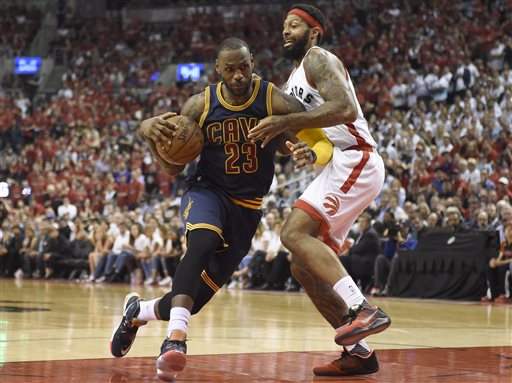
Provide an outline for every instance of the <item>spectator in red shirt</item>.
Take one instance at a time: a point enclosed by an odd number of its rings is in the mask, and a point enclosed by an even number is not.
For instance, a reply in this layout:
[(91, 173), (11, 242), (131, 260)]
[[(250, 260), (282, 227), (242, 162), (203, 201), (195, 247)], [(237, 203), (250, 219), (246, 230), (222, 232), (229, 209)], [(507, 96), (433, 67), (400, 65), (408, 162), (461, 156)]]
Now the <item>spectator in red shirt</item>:
[(498, 200), (502, 200), (503, 198), (507, 197), (509, 202), (511, 202), (512, 200), (512, 191), (509, 187), (510, 185), (509, 179), (505, 177), (500, 177), (497, 184), (496, 188), (497, 196)]
[(144, 185), (140, 170), (138, 169), (132, 169), (132, 177), (129, 183), (128, 198), (128, 209), (133, 210), (140, 206), (140, 204), (144, 195)]
[(117, 198), (118, 207), (123, 208), (127, 206), (128, 206), (128, 197), (130, 186), (128, 182), (127, 175), (123, 173), (119, 177), (119, 183), (117, 183), (115, 187)]

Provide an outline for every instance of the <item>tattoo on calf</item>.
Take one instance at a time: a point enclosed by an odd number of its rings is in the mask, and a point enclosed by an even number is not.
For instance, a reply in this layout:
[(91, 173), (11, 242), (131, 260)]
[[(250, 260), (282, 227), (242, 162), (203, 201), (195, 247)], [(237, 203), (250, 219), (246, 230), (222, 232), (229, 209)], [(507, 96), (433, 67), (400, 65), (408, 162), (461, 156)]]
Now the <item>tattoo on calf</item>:
[(318, 310), (322, 315), (330, 324), (333, 328), (337, 328), (345, 324), (345, 320), (343, 318), (348, 314), (348, 307), (337, 293), (333, 289), (332, 287), (312, 273), (295, 262), (293, 262), (291, 268), (293, 276), (299, 281)]

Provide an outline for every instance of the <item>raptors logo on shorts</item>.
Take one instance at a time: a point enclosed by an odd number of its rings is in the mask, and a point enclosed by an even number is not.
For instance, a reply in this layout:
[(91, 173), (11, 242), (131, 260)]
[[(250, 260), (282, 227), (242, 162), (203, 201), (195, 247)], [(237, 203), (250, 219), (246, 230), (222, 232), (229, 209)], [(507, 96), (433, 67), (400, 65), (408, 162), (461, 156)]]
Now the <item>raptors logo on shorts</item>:
[(323, 206), (328, 216), (332, 216), (338, 211), (340, 204), (339, 198), (334, 195), (330, 194), (328, 194), (325, 198), (323, 202)]

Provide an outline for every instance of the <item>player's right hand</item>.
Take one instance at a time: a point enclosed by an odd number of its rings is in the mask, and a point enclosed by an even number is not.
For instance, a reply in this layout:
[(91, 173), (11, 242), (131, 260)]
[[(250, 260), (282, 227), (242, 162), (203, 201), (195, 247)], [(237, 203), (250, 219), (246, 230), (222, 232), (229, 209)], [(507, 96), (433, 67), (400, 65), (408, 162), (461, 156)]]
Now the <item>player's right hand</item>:
[(167, 119), (177, 115), (177, 113), (171, 112), (167, 112), (167, 113), (147, 119), (142, 121), (139, 127), (139, 131), (143, 138), (147, 140), (151, 140), (157, 145), (170, 145), (175, 134), (177, 129), (177, 125), (168, 121)]
[(313, 164), (315, 161), (315, 155), (311, 148), (309, 147), (307, 143), (300, 141), (295, 144), (291, 143), (290, 141), (286, 141), (286, 145), (290, 151), (293, 157), (295, 164), (295, 169), (299, 169), (304, 167), (309, 164)]

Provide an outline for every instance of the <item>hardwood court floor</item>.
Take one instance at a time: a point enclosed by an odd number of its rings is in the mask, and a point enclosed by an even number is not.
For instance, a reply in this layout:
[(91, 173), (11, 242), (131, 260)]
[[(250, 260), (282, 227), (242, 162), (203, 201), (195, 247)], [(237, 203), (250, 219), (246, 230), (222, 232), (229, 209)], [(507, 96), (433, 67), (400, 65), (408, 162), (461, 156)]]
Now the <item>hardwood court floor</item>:
[[(190, 325), (189, 358), (187, 368), (178, 377), (178, 382), (396, 382), (512, 382), (512, 306), (448, 301), (405, 300), (391, 298), (370, 300), (382, 307), (393, 319), (393, 325), (383, 333), (369, 337), (367, 341), (377, 352), (381, 368), (378, 373), (366, 376), (343, 378), (315, 378), (311, 371), (315, 365), (324, 364), (337, 357), (340, 348), (332, 341), (333, 331), (316, 311), (304, 293), (266, 293), (223, 289), (201, 313), (193, 317)], [(109, 351), (109, 341), (112, 331), (119, 323), (124, 295), (131, 290), (129, 285), (78, 284), (73, 282), (16, 280), (0, 280), (0, 382), (155, 382), (155, 360), (166, 331), (165, 322), (154, 322), (142, 328), (128, 356), (121, 359), (111, 358)], [(165, 289), (137, 287), (137, 291), (148, 300), (164, 293)]]

